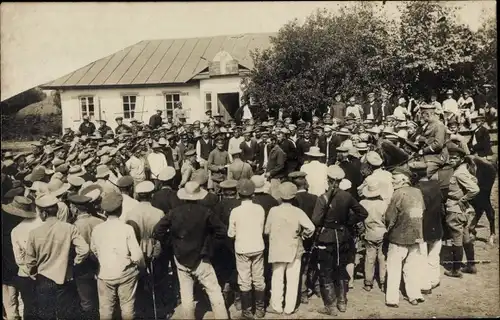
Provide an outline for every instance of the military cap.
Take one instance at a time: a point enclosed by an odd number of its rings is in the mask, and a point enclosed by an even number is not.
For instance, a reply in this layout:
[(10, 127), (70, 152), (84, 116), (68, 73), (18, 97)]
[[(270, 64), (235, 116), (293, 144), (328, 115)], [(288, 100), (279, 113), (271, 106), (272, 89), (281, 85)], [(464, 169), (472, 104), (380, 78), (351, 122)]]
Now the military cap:
[(70, 185), (77, 187), (81, 187), (85, 182), (86, 181), (82, 178), (78, 176), (77, 176), (72, 175), (68, 176), (67, 180)]
[(80, 205), (88, 203), (92, 200), (92, 198), (82, 195), (75, 193), (69, 194), (67, 198), (69, 202), (75, 204)]
[(227, 189), (235, 189), (237, 187), (238, 183), (236, 180), (224, 180), (219, 184), (220, 188)]
[(332, 165), (327, 168), (327, 174), (329, 178), (336, 180), (341, 180), (345, 177), (345, 173), (343, 169), (340, 166), (336, 165)]
[(122, 194), (115, 192), (109, 192), (111, 193), (106, 193), (101, 202), (101, 207), (104, 211), (109, 212), (115, 211), (117, 209), (122, 206), (123, 198)]
[(153, 191), (154, 191), (154, 183), (150, 181), (146, 180), (139, 183), (135, 186), (135, 192), (138, 193), (149, 193)]
[(194, 156), (196, 153), (195, 149), (190, 149), (192, 150), (189, 150), (185, 152), (185, 156)]
[(401, 166), (399, 166), (395, 168), (394, 169), (392, 172), (393, 175), (400, 174), (406, 175), (407, 177), (411, 177), (411, 172), (408, 168)]
[(168, 181), (172, 179), (175, 175), (176, 173), (175, 168), (169, 166), (167, 167), (159, 173), (158, 178), (158, 180), (163, 181)]
[(237, 190), (239, 194), (245, 196), (249, 196), (253, 194), (255, 190), (255, 186), (253, 182), (251, 180), (247, 179), (242, 179), (238, 181), (237, 186)]
[(457, 146), (452, 145), (447, 148), (450, 155), (454, 155), (465, 156), (466, 154), (465, 150)]
[(51, 207), (57, 205), (57, 204), (59, 201), (54, 195), (48, 194), (46, 194), (37, 199), (35, 201), (36, 206), (43, 208), (46, 208)]
[(294, 184), (290, 182), (284, 182), (280, 184), (278, 188), (279, 189), (280, 197), (285, 200), (290, 200), (294, 198), (297, 193), (297, 186)]
[(134, 179), (130, 176), (123, 176), (118, 179), (116, 185), (120, 188), (124, 188), (129, 187), (134, 184)]
[(308, 175), (304, 172), (300, 171), (295, 171), (290, 173), (289, 172), (288, 177), (292, 179), (303, 178), (307, 176)]
[(373, 151), (369, 151), (366, 156), (366, 159), (368, 163), (374, 166), (380, 166), (383, 162), (382, 158), (381, 157), (377, 152)]
[(408, 165), (410, 169), (411, 170), (415, 171), (422, 170), (426, 170), (427, 166), (425, 162), (423, 161), (412, 161), (414, 162), (410, 162)]
[[(123, 120), (123, 117), (119, 116), (121, 117), (117, 117), (116, 116), (115, 121), (122, 120)], [(131, 122), (132, 124), (132, 121)]]

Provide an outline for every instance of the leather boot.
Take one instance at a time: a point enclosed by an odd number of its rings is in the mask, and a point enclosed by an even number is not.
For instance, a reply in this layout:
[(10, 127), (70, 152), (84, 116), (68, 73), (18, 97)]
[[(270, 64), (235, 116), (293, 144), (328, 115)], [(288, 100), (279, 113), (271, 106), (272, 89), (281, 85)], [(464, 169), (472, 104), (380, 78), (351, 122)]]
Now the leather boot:
[(237, 311), (241, 311), (241, 295), (239, 289), (238, 289), (234, 291), (234, 305)]
[(336, 316), (337, 315), (337, 311), (334, 305), (335, 301), (335, 294), (334, 285), (331, 283), (327, 283), (323, 285), (320, 285), (320, 292), (324, 305), (324, 309), (318, 311), (319, 313), (328, 315), (332, 316)]
[(255, 294), (255, 316), (258, 318), (263, 318), (265, 315), (265, 291), (257, 291), (256, 289)]
[(443, 272), (446, 276), (458, 278), (462, 278), (462, 274), (460, 270), (463, 256), (463, 247), (461, 246), (457, 246), (453, 245), (451, 248), (452, 266), (451, 270)]
[(476, 274), (477, 270), (475, 266), (475, 262), (474, 243), (472, 242), (468, 243), (464, 243), (463, 245), (463, 249), (464, 249), (467, 262), (465, 267), (462, 268), (462, 272), (465, 273)]
[(250, 291), (245, 291), (247, 292), (242, 292), (240, 293), (241, 299), (242, 318), (245, 319), (255, 319), (253, 318), (252, 309), (252, 292)]
[(339, 280), (336, 285), (337, 301), (337, 306), (339, 311), (342, 312), (346, 312), (347, 302), (348, 280)]

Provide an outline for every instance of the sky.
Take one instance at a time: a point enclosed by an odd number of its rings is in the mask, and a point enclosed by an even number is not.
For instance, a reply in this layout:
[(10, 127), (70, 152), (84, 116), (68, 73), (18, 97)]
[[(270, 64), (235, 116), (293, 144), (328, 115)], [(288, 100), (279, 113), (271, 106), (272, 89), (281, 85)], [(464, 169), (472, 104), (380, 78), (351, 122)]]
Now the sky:
[[(282, 25), (295, 18), (302, 22), (311, 13), (317, 9), (325, 8), (334, 12), (342, 6), (351, 5), (346, 2), (325, 1), (307, 2), (186, 2), (163, 3), (161, 2), (101, 3), (4, 3), (0, 4), (1, 60), (1, 101), (26, 90), (53, 80), (101, 58), (142, 40), (194, 37), (247, 33), (276, 32)], [(495, 1), (465, 1), (449, 3), (461, 7), (458, 18), (473, 29), (477, 29), (485, 15), (495, 15)], [(387, 1), (383, 8), (386, 14), (393, 17), (398, 17), (397, 2)], [(375, 1), (378, 5), (382, 6), (382, 1)]]

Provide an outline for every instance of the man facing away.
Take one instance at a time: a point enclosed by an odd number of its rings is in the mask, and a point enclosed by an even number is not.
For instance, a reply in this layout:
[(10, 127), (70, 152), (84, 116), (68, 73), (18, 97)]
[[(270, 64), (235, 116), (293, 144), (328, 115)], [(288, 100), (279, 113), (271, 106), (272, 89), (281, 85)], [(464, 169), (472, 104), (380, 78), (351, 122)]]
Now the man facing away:
[(255, 310), (257, 318), (263, 318), (265, 314), (265, 291), (264, 268), (264, 243), (263, 236), (265, 217), (264, 209), (259, 205), (252, 202), (252, 198), (255, 188), (254, 184), (249, 179), (243, 179), (238, 182), (237, 188), (239, 196), (242, 202), (240, 206), (234, 208), (231, 212), (229, 221), (228, 236), (235, 239), (236, 267), (238, 271), (238, 283), (240, 287), (241, 297), (242, 317), (246, 319), (253, 319), (252, 308), (253, 303), (252, 298), (252, 284), (255, 289)]
[[(301, 260), (304, 250), (302, 242), (302, 238), (309, 238), (313, 233), (315, 228), (314, 225), (304, 211), (299, 208), (292, 205), (292, 201), (297, 193), (297, 188), (292, 182), (285, 182), (280, 185), (280, 193), (282, 201), (280, 205), (271, 209), (265, 225), (265, 234), (269, 234), (269, 261), (273, 267), (271, 297), (270, 306), (267, 312), (280, 314), (283, 312), (288, 315), (293, 313), (296, 305), (301, 266)], [(286, 273), (286, 282), (285, 305), (283, 310), (284, 279)]]
[(97, 275), (98, 281), (99, 309), (101, 319), (111, 319), (115, 308), (118, 304), (121, 311), (122, 319), (133, 319), (135, 315), (135, 303), (139, 272), (139, 268), (145, 268), (145, 264), (143, 255), (132, 226), (128, 225), (123, 221), (119, 219), (123, 209), (123, 198), (121, 194), (113, 192), (108, 194), (102, 199), (101, 207), (107, 216), (107, 220), (94, 228), (91, 238), (91, 250), (98, 259), (100, 268)]

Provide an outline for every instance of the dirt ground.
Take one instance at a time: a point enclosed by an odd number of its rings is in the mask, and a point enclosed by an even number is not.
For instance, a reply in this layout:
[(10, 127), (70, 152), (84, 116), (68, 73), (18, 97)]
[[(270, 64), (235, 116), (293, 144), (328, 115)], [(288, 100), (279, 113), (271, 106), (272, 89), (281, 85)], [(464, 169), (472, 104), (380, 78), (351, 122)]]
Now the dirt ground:
[[(479, 272), (475, 275), (465, 274), (462, 279), (450, 278), (443, 275), (445, 269), (441, 267), (442, 274), (440, 287), (434, 289), (431, 295), (427, 296), (425, 302), (416, 306), (411, 306), (401, 295), (399, 309), (385, 307), (384, 293), (375, 288), (370, 292), (363, 290), (363, 279), (354, 279), (354, 287), (348, 294), (348, 307), (346, 313), (341, 313), (336, 317), (329, 317), (315, 312), (323, 306), (320, 298), (313, 296), (308, 305), (301, 305), (295, 314), (289, 316), (281, 315), (267, 314), (265, 319), (316, 319), (339, 318), (437, 318), (500, 317), (499, 253), (498, 242), (492, 247), (485, 242), (489, 235), (487, 218), (483, 215), (477, 228), (478, 234), (475, 246), (477, 260), (491, 260), (491, 262), (476, 265)], [(496, 230), (498, 230), (498, 179), (493, 188), (492, 195), (493, 205), (496, 212)], [(230, 313), (231, 319), (239, 319), (241, 314), (231, 305)], [(181, 319), (180, 307), (177, 307), (172, 319)], [(209, 311), (204, 314), (204, 319), (213, 319), (213, 314)]]

